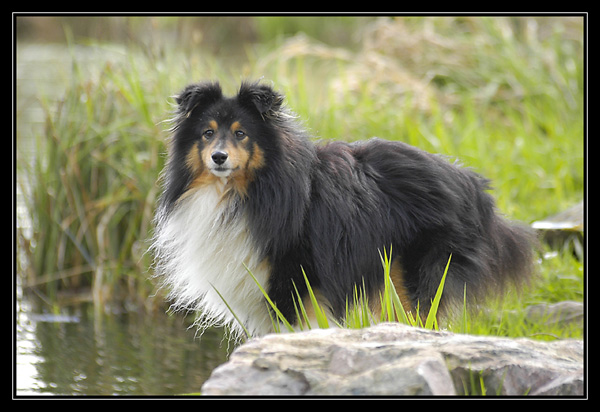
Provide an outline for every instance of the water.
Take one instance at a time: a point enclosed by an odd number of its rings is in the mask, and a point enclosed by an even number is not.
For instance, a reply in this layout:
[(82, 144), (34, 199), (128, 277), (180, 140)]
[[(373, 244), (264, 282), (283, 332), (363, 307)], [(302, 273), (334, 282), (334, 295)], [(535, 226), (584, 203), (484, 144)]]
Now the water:
[[(24, 296), (18, 285), (15, 285), (16, 318), (13, 338), (15, 345), (13, 364), (13, 394), (17, 396), (60, 395), (171, 395), (197, 393), (214, 368), (225, 361), (231, 348), (223, 338), (223, 330), (209, 329), (200, 339), (194, 329), (188, 329), (188, 322), (181, 316), (169, 316), (163, 313), (152, 315), (130, 311), (115, 313), (95, 313), (92, 304), (56, 308), (33, 295)], [(18, 150), (26, 154), (25, 159), (35, 162), (35, 149), (29, 137), (44, 124), (39, 95), (51, 100), (59, 96), (70, 76), (70, 53), (64, 46), (19, 44), (17, 50), (17, 94)], [(83, 48), (74, 50), (82, 66), (93, 76), (107, 58), (116, 59), (127, 57), (124, 51), (115, 47), (107, 49)], [(31, 223), (26, 215), (20, 185), (17, 189), (17, 208), (18, 228), (27, 233)]]
[(182, 317), (163, 314), (150, 315), (134, 312), (115, 314), (94, 314), (93, 305), (87, 304), (63, 309), (57, 314), (44, 313), (34, 309), (27, 299), (19, 298), (16, 329), (15, 395), (20, 396), (53, 395), (91, 395), (98, 396), (121, 395), (176, 395), (197, 393), (214, 368), (226, 360), (228, 351), (233, 350), (223, 338), (223, 331), (218, 329), (207, 330), (200, 339), (194, 329), (189, 329)]

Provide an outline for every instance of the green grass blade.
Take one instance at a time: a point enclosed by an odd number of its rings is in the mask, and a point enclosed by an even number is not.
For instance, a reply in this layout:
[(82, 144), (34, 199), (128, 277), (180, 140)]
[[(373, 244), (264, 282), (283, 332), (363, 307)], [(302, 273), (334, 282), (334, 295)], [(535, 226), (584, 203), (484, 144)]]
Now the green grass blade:
[(274, 318), (273, 315), (272, 311), (267, 308), (269, 307), (265, 308), (267, 309), (273, 328), (274, 333), (281, 333), (281, 326), (280, 322), (277, 321), (277, 318)]
[[(256, 278), (248, 267), (243, 263), (244, 266), (262, 293), (265, 298), (272, 309), (276, 314), (279, 320), (286, 328), (290, 332), (294, 332), (294, 329), (277, 307), (273, 301), (270, 298), (265, 290), (260, 283)], [(273, 322), (274, 324), (277, 322)]]
[(355, 284), (355, 294), (356, 304), (360, 309), (360, 315), (361, 327), (366, 327), (371, 326), (372, 322), (373, 315), (370, 309), (366, 289), (363, 277), (362, 284), (362, 289), (359, 291), (357, 286)]
[(411, 324), (411, 320), (409, 318), (408, 314), (407, 314), (401, 301), (390, 278), (390, 292), (396, 316), (396, 319), (400, 322), (407, 324)]
[(391, 255), (392, 252), (390, 247), (390, 255), (388, 259), (387, 251), (384, 248), (384, 253), (382, 257), (380, 253), (384, 270), (384, 292), (381, 311), (382, 310), (383, 319), (390, 321), (394, 321), (394, 317), (393, 302), (391, 295), (391, 290), (394, 289), (391, 284)]
[(247, 339), (251, 339), (251, 335), (244, 325), (240, 320), (234, 311), (227, 302), (220, 292), (211, 284), (211, 285), (216, 293), (217, 293), (233, 316), (243, 330), (245, 334)]
[(362, 287), (360, 288), (355, 283), (351, 301), (347, 298), (346, 303), (346, 307), (344, 323), (346, 328), (355, 329), (364, 328), (370, 326), (375, 323), (377, 323), (369, 306), (368, 298), (366, 293), (366, 289), (363, 278)]
[(320, 306), (313, 291), (309, 281), (303, 268), (301, 268), (306, 284), (313, 307), (319, 328), (325, 329), (329, 328), (329, 323), (327, 317), (325, 313)]
[[(305, 323), (308, 330), (312, 329), (310, 322), (299, 292), (295, 284), (292, 280), (297, 299), (297, 305), (294, 297), (294, 305), (296, 313), (298, 320), (298, 324), (301, 330), (305, 329), (304, 328), (304, 324)], [(298, 309), (299, 306), (300, 312)], [(303, 324), (302, 320), (304, 321)]]
[(385, 249), (383, 255), (379, 251), (384, 271), (384, 291), (383, 296), (380, 297), (382, 312), (381, 321), (397, 321), (414, 326), (417, 324), (414, 318), (409, 318), (409, 316), (406, 312), (397, 292), (390, 275), (391, 271), (392, 253), (392, 247), (390, 247), (390, 253), (389, 258)]
[(435, 327), (437, 330), (437, 313), (442, 295), (446, 277), (448, 271), (452, 256), (452, 254), (450, 254), (449, 258), (435, 296), (433, 301), (425, 323), (425, 329), (432, 329)]
[(466, 293), (467, 287), (466, 282), (464, 286), (463, 298), (462, 319), (461, 333), (465, 334), (468, 333), (468, 317), (467, 304)]

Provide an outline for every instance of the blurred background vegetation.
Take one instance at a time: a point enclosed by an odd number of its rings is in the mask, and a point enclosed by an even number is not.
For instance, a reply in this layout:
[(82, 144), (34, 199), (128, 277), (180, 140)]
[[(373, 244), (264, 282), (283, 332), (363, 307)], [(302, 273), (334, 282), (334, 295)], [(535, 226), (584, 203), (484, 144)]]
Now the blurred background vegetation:
[[(92, 301), (99, 309), (117, 305), (152, 311), (165, 306), (152, 278), (151, 257), (146, 253), (158, 187), (155, 181), (163, 165), (171, 97), (189, 83), (209, 79), (219, 80), (227, 93), (234, 93), (241, 80), (263, 78), (287, 95), (289, 104), (301, 117), (317, 139), (359, 140), (374, 136), (404, 141), (427, 150), (448, 155), (492, 179), (501, 212), (528, 223), (559, 211), (583, 199), (584, 181), (584, 28), (582, 16), (505, 17), (455, 16), (422, 17), (318, 16), (46, 16), (16, 15), (17, 167), (17, 268), (20, 285), (52, 302)], [(531, 300), (582, 299), (582, 266), (567, 255), (542, 267), (545, 285), (532, 295)]]

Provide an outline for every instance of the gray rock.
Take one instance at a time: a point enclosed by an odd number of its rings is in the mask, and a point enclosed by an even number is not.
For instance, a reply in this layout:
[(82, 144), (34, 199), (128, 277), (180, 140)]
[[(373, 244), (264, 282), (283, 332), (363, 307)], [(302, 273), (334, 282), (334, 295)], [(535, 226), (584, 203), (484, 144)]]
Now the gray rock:
[(390, 323), (359, 330), (329, 329), (290, 334), (275, 334), (252, 340), (242, 345), (233, 352), (228, 362), (216, 368), (200, 390), (205, 395), (334, 395), (338, 396), (361, 395), (403, 396), (460, 395), (474, 391), (479, 394), (484, 390), (487, 395), (563, 395), (582, 396), (584, 391), (583, 354), (583, 342), (574, 340), (544, 342), (525, 339), (511, 339), (457, 334), (424, 330), (395, 323)]
[(568, 301), (564, 301), (551, 304), (545, 303), (529, 306), (526, 310), (527, 315), (525, 320), (535, 323), (542, 323), (549, 326), (557, 324), (558, 325), (564, 325), (568, 323), (572, 323), (581, 328), (583, 328), (584, 313), (584, 306), (582, 302)]
[(558, 250), (572, 250), (573, 254), (580, 260), (583, 260), (585, 219), (584, 218), (584, 207), (583, 200), (572, 207), (557, 214), (546, 218), (542, 220), (533, 222), (531, 226), (538, 231), (541, 239), (553, 249)]

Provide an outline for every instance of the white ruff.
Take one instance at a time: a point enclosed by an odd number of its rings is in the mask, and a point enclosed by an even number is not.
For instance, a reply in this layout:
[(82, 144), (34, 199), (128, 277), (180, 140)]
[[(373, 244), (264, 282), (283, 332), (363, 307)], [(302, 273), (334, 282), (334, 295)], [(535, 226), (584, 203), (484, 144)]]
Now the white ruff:
[(201, 328), (229, 324), (238, 336), (242, 333), (242, 329), (215, 289), (220, 293), (236, 315), (252, 335), (262, 335), (272, 331), (272, 324), (262, 293), (243, 265), (247, 265), (261, 285), (266, 288), (269, 276), (269, 264), (265, 261), (261, 262), (248, 230), (244, 216), (227, 218), (226, 202), (219, 203), (221, 199), (220, 187), (211, 185), (199, 189), (182, 200), (168, 216), (159, 218), (153, 249), (155, 253), (156, 273), (163, 276), (164, 283), (169, 289), (169, 297), (173, 302), (172, 309), (199, 311), (201, 316), (196, 322)]

